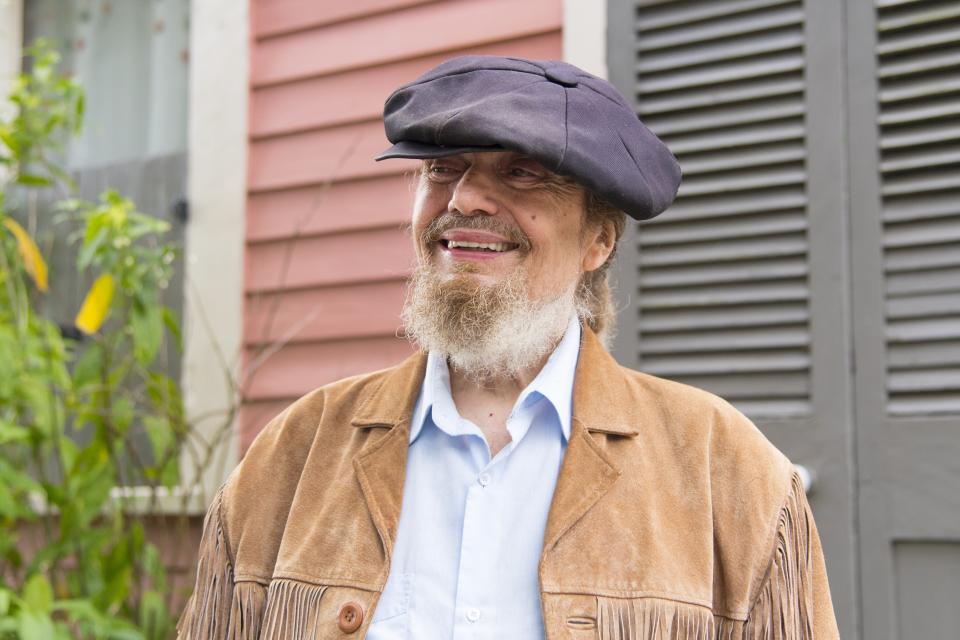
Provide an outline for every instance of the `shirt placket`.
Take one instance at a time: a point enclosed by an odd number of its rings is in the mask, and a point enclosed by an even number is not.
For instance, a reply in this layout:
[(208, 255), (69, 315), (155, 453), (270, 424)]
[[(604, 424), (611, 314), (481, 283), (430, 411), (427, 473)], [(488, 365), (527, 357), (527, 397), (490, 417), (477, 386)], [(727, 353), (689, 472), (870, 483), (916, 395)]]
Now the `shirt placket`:
[(498, 506), (504, 462), (510, 452), (506, 450), (481, 468), (466, 492), (462, 529), (453, 638), (457, 640), (477, 640), (497, 637), (498, 622), (497, 595), (490, 587), (498, 583), (497, 573), (501, 554), (498, 546), (502, 537), (502, 515)]

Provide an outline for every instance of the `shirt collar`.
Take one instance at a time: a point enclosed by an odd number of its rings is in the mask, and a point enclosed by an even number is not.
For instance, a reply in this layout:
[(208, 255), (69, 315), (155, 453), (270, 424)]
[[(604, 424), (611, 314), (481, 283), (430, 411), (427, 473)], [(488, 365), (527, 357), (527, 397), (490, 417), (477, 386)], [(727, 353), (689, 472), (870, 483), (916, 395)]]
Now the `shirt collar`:
[[(538, 393), (549, 401), (556, 411), (564, 438), (569, 441), (571, 426), (573, 386), (580, 345), (581, 329), (578, 317), (574, 314), (569, 321), (563, 337), (537, 376), (521, 393), (515, 405), (519, 408), (533, 393)], [(428, 416), (432, 416), (435, 423), (444, 425), (444, 431), (454, 436), (467, 432), (459, 429), (460, 417), (453, 402), (446, 359), (433, 353), (429, 353), (425, 373), (418, 400), (412, 415), (410, 438), (411, 444), (418, 437)]]

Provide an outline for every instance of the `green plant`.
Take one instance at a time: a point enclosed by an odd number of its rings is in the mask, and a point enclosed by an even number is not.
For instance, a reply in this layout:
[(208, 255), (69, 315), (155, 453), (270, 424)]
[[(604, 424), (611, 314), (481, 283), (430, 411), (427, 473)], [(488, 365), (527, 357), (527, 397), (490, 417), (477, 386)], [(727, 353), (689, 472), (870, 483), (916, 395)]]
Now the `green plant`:
[[(17, 113), (0, 127), (0, 404), (0, 638), (165, 638), (173, 635), (167, 581), (157, 549), (146, 538), (144, 525), (112, 490), (118, 486), (174, 487), (179, 481), (178, 465), (188, 430), (178, 385), (161, 371), (157, 358), (165, 339), (181, 340), (177, 321), (161, 301), (176, 259), (176, 250), (164, 240), (168, 223), (137, 211), (133, 202), (107, 190), (96, 203), (70, 196), (75, 186), (56, 158), (67, 136), (78, 133), (83, 117), (83, 90), (73, 81), (57, 74), (58, 55), (42, 42), (29, 50), (32, 70), (20, 76), (10, 97)], [(13, 194), (26, 189), (53, 189), (60, 195), (58, 224), (69, 226), (79, 248), (77, 269), (95, 279), (74, 322), (84, 338), (71, 339), (41, 311), (48, 286), (46, 261), (29, 231), (28, 212), (13, 204)], [(134, 446), (134, 434), (146, 432), (149, 449)]]

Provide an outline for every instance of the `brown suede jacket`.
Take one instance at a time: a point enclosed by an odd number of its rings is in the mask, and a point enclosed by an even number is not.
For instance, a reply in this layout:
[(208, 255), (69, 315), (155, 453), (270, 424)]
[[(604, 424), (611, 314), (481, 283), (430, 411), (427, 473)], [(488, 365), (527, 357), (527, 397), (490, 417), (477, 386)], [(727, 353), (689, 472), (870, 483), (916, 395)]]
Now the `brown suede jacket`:
[[(789, 461), (737, 410), (708, 392), (620, 367), (586, 327), (575, 377), (572, 430), (550, 511), (539, 569), (543, 616), (549, 640), (706, 639), (838, 639), (819, 538), (803, 489)], [(426, 357), (419, 353), (393, 369), (339, 381), (306, 395), (269, 423), (215, 498), (206, 518), (196, 588), (178, 626), (181, 639), (363, 638), (386, 580), (399, 520), (412, 410), (424, 375)]]

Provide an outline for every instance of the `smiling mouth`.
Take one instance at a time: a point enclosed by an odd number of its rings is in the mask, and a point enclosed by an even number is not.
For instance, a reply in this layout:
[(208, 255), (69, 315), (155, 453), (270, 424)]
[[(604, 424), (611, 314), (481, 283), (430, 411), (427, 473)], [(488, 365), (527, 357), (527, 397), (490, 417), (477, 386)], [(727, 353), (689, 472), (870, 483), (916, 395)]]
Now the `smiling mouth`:
[(487, 243), (464, 241), (442, 239), (438, 241), (446, 250), (454, 250), (467, 252), (490, 253), (504, 253), (516, 250), (519, 246), (518, 244), (509, 242), (499, 242)]

